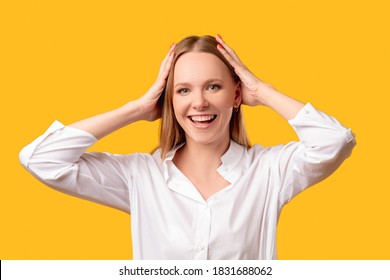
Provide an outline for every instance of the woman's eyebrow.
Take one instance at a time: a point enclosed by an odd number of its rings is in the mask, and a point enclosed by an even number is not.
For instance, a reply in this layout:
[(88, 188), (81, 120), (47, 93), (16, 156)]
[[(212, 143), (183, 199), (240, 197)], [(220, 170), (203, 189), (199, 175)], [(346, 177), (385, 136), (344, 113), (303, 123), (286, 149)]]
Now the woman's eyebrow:
[(190, 83), (186, 82), (178, 82), (180, 83), (176, 83), (174, 86), (174, 87), (183, 86), (190, 86)]
[[(202, 83), (204, 84), (202, 85), (208, 84), (212, 82), (216, 82), (223, 83), (223, 80), (218, 78), (211, 78), (213, 79), (208, 79)], [(177, 82), (179, 83), (175, 83), (174, 87), (177, 88), (175, 87), (182, 86), (191, 86), (191, 83), (187, 82)]]
[(209, 79), (204, 82), (204, 84), (208, 84), (214, 82), (223, 83), (223, 80), (218, 78), (211, 78), (213, 79)]

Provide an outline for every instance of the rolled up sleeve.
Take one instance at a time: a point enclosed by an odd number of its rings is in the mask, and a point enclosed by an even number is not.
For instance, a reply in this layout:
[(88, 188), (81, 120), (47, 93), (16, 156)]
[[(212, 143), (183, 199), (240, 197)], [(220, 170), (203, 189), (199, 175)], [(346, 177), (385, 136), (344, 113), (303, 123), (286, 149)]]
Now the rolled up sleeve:
[(281, 180), (280, 203), (282, 205), (288, 202), (296, 195), (306, 188), (315, 184), (332, 174), (351, 153), (353, 148), (356, 144), (355, 137), (351, 130), (345, 127), (333, 117), (326, 114), (316, 109), (308, 102), (299, 112), (294, 118), (288, 121), (290, 125), (294, 128), (299, 138), (299, 142), (292, 142), (284, 146), (279, 153), (278, 164), (279, 175)]
[(129, 156), (104, 153), (86, 153), (85, 151), (98, 140), (90, 133), (74, 128), (65, 126), (56, 120), (47, 130), (46, 132), (21, 150), (19, 157), (21, 163), (28, 171), (45, 184), (55, 189), (71, 195), (99, 203), (128, 212), (130, 208), (128, 184), (131, 180), (131, 174), (127, 168), (133, 157)]

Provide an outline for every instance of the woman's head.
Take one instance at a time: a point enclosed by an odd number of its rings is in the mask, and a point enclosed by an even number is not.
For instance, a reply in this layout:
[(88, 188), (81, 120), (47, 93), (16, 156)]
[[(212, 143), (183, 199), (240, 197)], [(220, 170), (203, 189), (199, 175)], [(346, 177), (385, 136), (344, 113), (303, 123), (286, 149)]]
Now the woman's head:
[(182, 40), (176, 45), (174, 57), (163, 96), (161, 132), (160, 133), (160, 145), (163, 158), (169, 150), (186, 141), (186, 137), (207, 143), (217, 137), (229, 137), (241, 145), (250, 146), (245, 129), (240, 108), (241, 98), (240, 81), (233, 68), (217, 48), (218, 42), (211, 36), (191, 36)]

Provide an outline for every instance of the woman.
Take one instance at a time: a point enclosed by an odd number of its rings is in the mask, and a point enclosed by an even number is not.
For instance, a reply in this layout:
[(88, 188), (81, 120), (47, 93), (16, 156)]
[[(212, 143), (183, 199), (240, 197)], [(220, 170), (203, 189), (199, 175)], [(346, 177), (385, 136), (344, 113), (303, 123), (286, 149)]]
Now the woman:
[[(220, 37), (205, 36), (201, 37), (191, 36), (172, 46), (162, 63), (157, 80), (144, 96), (112, 111), (65, 126), (56, 121), (44, 134), (23, 149), (20, 154), (21, 163), (47, 185), (64, 192), (113, 207), (131, 213), (133, 252), (134, 259), (276, 259), (275, 237), (277, 223), (282, 207), (298, 193), (328, 176), (349, 156), (355, 143), (353, 134), (335, 119), (315, 109), (310, 103), (304, 104), (279, 92), (253, 75), (244, 65), (235, 53)], [(84, 153), (98, 139), (122, 127), (139, 120), (153, 121), (162, 117), (160, 147), (152, 154), (117, 155), (105, 153)], [(252, 106), (262, 105), (270, 107), (288, 121), (298, 134), (300, 141), (267, 148), (256, 145), (250, 148), (241, 115), (241, 104)]]

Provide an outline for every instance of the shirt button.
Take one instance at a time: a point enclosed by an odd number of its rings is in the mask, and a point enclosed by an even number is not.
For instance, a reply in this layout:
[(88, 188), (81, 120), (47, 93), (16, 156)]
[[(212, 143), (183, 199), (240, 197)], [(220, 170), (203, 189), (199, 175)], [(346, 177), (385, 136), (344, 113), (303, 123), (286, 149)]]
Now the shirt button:
[(345, 131), (345, 136), (348, 143), (352, 141), (354, 138), (353, 134), (351, 133), (351, 129), (347, 129), (349, 130)]
[(201, 251), (205, 250), (204, 249), (204, 247), (205, 246), (202, 245), (198, 246), (198, 249)]

